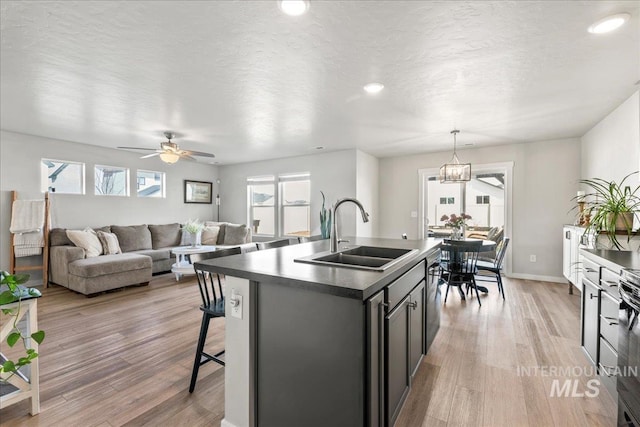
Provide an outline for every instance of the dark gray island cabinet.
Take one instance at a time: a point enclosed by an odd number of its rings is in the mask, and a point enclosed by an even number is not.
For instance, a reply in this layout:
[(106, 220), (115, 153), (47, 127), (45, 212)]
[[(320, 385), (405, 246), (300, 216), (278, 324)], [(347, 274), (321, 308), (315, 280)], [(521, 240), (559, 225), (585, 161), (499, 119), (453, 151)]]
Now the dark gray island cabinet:
[(439, 242), (431, 239), (422, 241), (356, 238), (349, 244), (410, 249), (418, 249), (414, 255), (382, 272), (298, 263), (293, 259), (328, 250), (328, 241), (308, 243), (205, 261), (198, 266), (227, 275), (226, 294), (228, 300), (241, 296), (241, 318), (231, 316), (231, 306), (226, 307), (225, 417), (221, 426), (234, 427), (393, 426), (411, 386), (411, 381), (439, 328), (440, 296), (437, 284)]

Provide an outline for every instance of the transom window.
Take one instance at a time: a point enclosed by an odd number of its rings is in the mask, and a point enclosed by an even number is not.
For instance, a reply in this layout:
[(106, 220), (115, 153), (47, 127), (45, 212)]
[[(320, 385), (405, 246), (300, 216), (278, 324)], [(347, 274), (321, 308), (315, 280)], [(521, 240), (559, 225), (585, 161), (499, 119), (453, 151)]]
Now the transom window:
[(161, 172), (141, 170), (138, 170), (136, 183), (137, 189), (137, 197), (143, 197), (162, 198), (166, 197), (165, 190), (165, 173)]
[(95, 195), (129, 196), (129, 170), (126, 168), (109, 166), (95, 165)]
[(46, 192), (69, 194), (85, 194), (85, 163), (48, 159), (41, 159), (41, 191)]

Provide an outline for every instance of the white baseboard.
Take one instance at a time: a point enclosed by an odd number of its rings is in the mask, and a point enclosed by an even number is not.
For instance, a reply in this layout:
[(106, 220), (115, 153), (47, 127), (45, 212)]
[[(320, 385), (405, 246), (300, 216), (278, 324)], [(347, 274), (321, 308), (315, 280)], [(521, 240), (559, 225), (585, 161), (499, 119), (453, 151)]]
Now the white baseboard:
[(220, 426), (223, 427), (238, 427), (228, 421), (224, 418), (222, 418)]
[(526, 274), (517, 273), (513, 273), (504, 276), (511, 278), (528, 280), (532, 280), (548, 282), (566, 284), (570, 283), (564, 277), (548, 276), (538, 275)]

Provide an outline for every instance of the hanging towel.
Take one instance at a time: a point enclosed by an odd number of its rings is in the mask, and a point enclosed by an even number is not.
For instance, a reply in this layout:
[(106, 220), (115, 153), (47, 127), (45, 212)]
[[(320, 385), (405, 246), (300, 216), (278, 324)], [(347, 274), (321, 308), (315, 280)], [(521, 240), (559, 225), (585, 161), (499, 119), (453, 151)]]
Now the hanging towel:
[(15, 200), (12, 206), (12, 217), (10, 230), (14, 235), (14, 253), (16, 257), (21, 257), (37, 255), (41, 255), (44, 244), (44, 239), (43, 230), (44, 224), (45, 200)]
[(44, 200), (17, 200), (13, 202), (12, 209), (12, 217), (11, 221), (10, 232), (15, 234), (19, 233), (42, 232), (44, 224), (45, 202)]

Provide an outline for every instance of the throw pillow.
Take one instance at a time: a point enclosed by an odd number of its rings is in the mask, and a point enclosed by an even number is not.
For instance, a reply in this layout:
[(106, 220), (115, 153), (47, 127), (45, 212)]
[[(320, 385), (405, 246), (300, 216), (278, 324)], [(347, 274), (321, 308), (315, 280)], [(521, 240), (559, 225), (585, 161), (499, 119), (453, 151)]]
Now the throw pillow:
[(248, 231), (248, 229), (245, 224), (240, 225), (232, 224), (225, 224), (225, 231), (223, 244), (228, 245), (237, 245), (245, 243)]
[(122, 253), (118, 240), (117, 236), (113, 233), (109, 233), (102, 231), (98, 231), (97, 235), (102, 245), (103, 253), (108, 255), (111, 254), (117, 254)]
[(67, 230), (66, 233), (68, 238), (73, 242), (75, 246), (85, 249), (85, 258), (96, 257), (102, 254), (103, 250), (102, 245), (94, 230), (88, 229), (82, 230)]
[(202, 245), (217, 245), (218, 235), (220, 230), (220, 226), (208, 226), (203, 229), (201, 240)]

